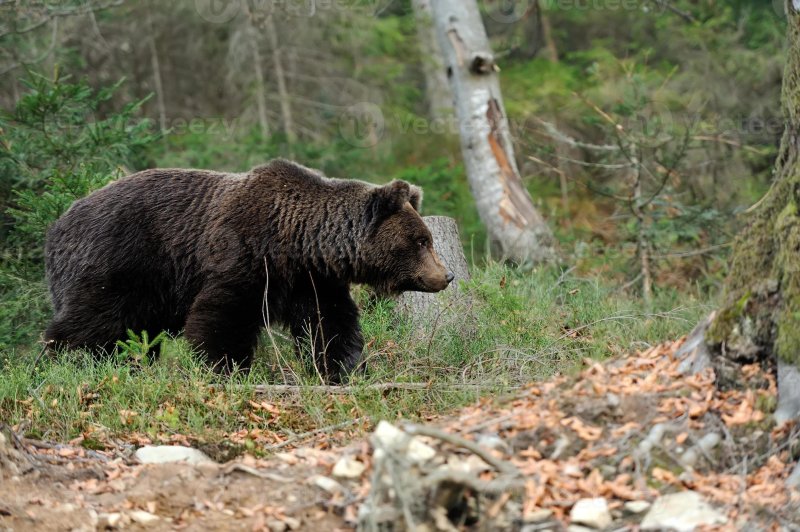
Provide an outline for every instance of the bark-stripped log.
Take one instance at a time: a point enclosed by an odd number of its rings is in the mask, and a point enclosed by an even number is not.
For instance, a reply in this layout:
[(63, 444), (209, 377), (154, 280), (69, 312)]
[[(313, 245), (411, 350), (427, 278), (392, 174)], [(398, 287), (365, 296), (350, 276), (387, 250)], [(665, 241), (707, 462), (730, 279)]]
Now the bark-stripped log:
[(545, 261), (554, 258), (552, 233), (535, 207), (521, 179), (514, 155), (508, 123), (504, 110), (496, 66), (475, 0), (435, 0), (432, 7), (440, 46), (455, 100), (456, 115), (460, 130), (461, 145), (468, 179), (481, 219), (487, 227), (492, 244), (505, 258), (520, 263)]

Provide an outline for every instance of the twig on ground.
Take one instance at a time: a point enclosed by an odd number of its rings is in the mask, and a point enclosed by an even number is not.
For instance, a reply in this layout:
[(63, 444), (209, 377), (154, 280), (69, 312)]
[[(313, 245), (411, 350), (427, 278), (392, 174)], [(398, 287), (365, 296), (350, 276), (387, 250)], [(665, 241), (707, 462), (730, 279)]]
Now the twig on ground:
[(342, 395), (360, 391), (389, 391), (393, 390), (416, 391), (434, 390), (439, 391), (475, 391), (491, 387), (493, 383), (469, 384), (446, 384), (389, 382), (366, 385), (347, 385), (343, 386), (331, 385), (285, 385), (277, 384), (273, 385), (237, 386), (241, 390), (252, 388), (255, 394), (282, 394), (308, 392), (323, 392), (335, 395)]
[(358, 418), (308, 431), (289, 438), (280, 443), (267, 446), (262, 449), (265, 451), (274, 451), (310, 438), (316, 435), (335, 431), (357, 424), (364, 420), (366, 418), (360, 417)]
[(231, 462), (223, 467), (220, 471), (224, 474), (230, 474), (237, 471), (261, 478), (281, 483), (293, 482), (292, 478), (288, 476), (284, 476), (272, 473), (260, 471), (255, 468), (239, 462)]

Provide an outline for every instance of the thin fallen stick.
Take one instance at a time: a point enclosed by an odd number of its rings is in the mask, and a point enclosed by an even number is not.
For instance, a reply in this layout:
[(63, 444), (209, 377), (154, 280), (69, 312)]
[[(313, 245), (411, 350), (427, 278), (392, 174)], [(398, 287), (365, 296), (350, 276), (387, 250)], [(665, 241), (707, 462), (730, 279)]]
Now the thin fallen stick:
[(336, 424), (323, 427), (293, 436), (277, 444), (270, 445), (263, 448), (264, 451), (273, 451), (313, 437), (320, 434), (336, 431), (356, 424), (364, 420), (366, 418), (362, 417), (346, 421)]
[(402, 426), (403, 430), (407, 433), (413, 435), (420, 435), (438, 439), (452, 445), (466, 449), (476, 455), (499, 472), (511, 475), (521, 475), (521, 472), (510, 462), (497, 458), (486, 449), (474, 442), (453, 434), (448, 433), (432, 427), (407, 423)]
[(272, 385), (236, 386), (240, 389), (252, 389), (255, 394), (282, 394), (306, 392), (323, 392), (336, 395), (347, 394), (359, 391), (386, 391), (395, 390), (418, 391), (432, 390), (441, 391), (475, 391), (492, 387), (492, 383), (470, 384), (449, 384), (417, 383), (378, 383), (363, 386), (355, 385), (336, 386), (332, 385), (282, 385), (278, 384)]

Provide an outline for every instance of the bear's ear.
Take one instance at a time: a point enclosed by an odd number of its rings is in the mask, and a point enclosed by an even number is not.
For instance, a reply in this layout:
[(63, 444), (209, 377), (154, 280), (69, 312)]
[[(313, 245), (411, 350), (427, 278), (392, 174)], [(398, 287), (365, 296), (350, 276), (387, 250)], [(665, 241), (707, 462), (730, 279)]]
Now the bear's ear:
[(381, 187), (377, 187), (371, 191), (370, 204), (369, 210), (374, 224), (378, 223), (390, 215), (400, 210), (406, 202), (410, 202), (411, 188), (407, 182), (399, 180), (395, 180), (390, 183)]
[(419, 213), (420, 212), (423, 196), (423, 192), (421, 188), (417, 186), (411, 185), (410, 188), (409, 201), (414, 209)]

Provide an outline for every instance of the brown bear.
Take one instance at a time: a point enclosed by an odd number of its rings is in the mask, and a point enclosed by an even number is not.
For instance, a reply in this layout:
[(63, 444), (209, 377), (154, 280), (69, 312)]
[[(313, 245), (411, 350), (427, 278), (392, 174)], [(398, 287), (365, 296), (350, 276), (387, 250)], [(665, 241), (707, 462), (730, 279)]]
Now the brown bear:
[(357, 365), (364, 349), (357, 308), (350, 294), (350, 283), (365, 283), (384, 293), (444, 290), (453, 278), (434, 252), (431, 234), (419, 214), (422, 190), (401, 180), (380, 187), (360, 181), (328, 178), (314, 170), (286, 160), (275, 160), (242, 174), (180, 169), (154, 169), (140, 172), (113, 182), (77, 202), (48, 229), (45, 248), (47, 278), (55, 312), (44, 338), (54, 348), (88, 348), (100, 353), (109, 351), (130, 330), (137, 332), (181, 331), (213, 366), (224, 371), (249, 367), (261, 326), (278, 323), (287, 326), (299, 346), (311, 344), (315, 365), (329, 382), (339, 382)]

